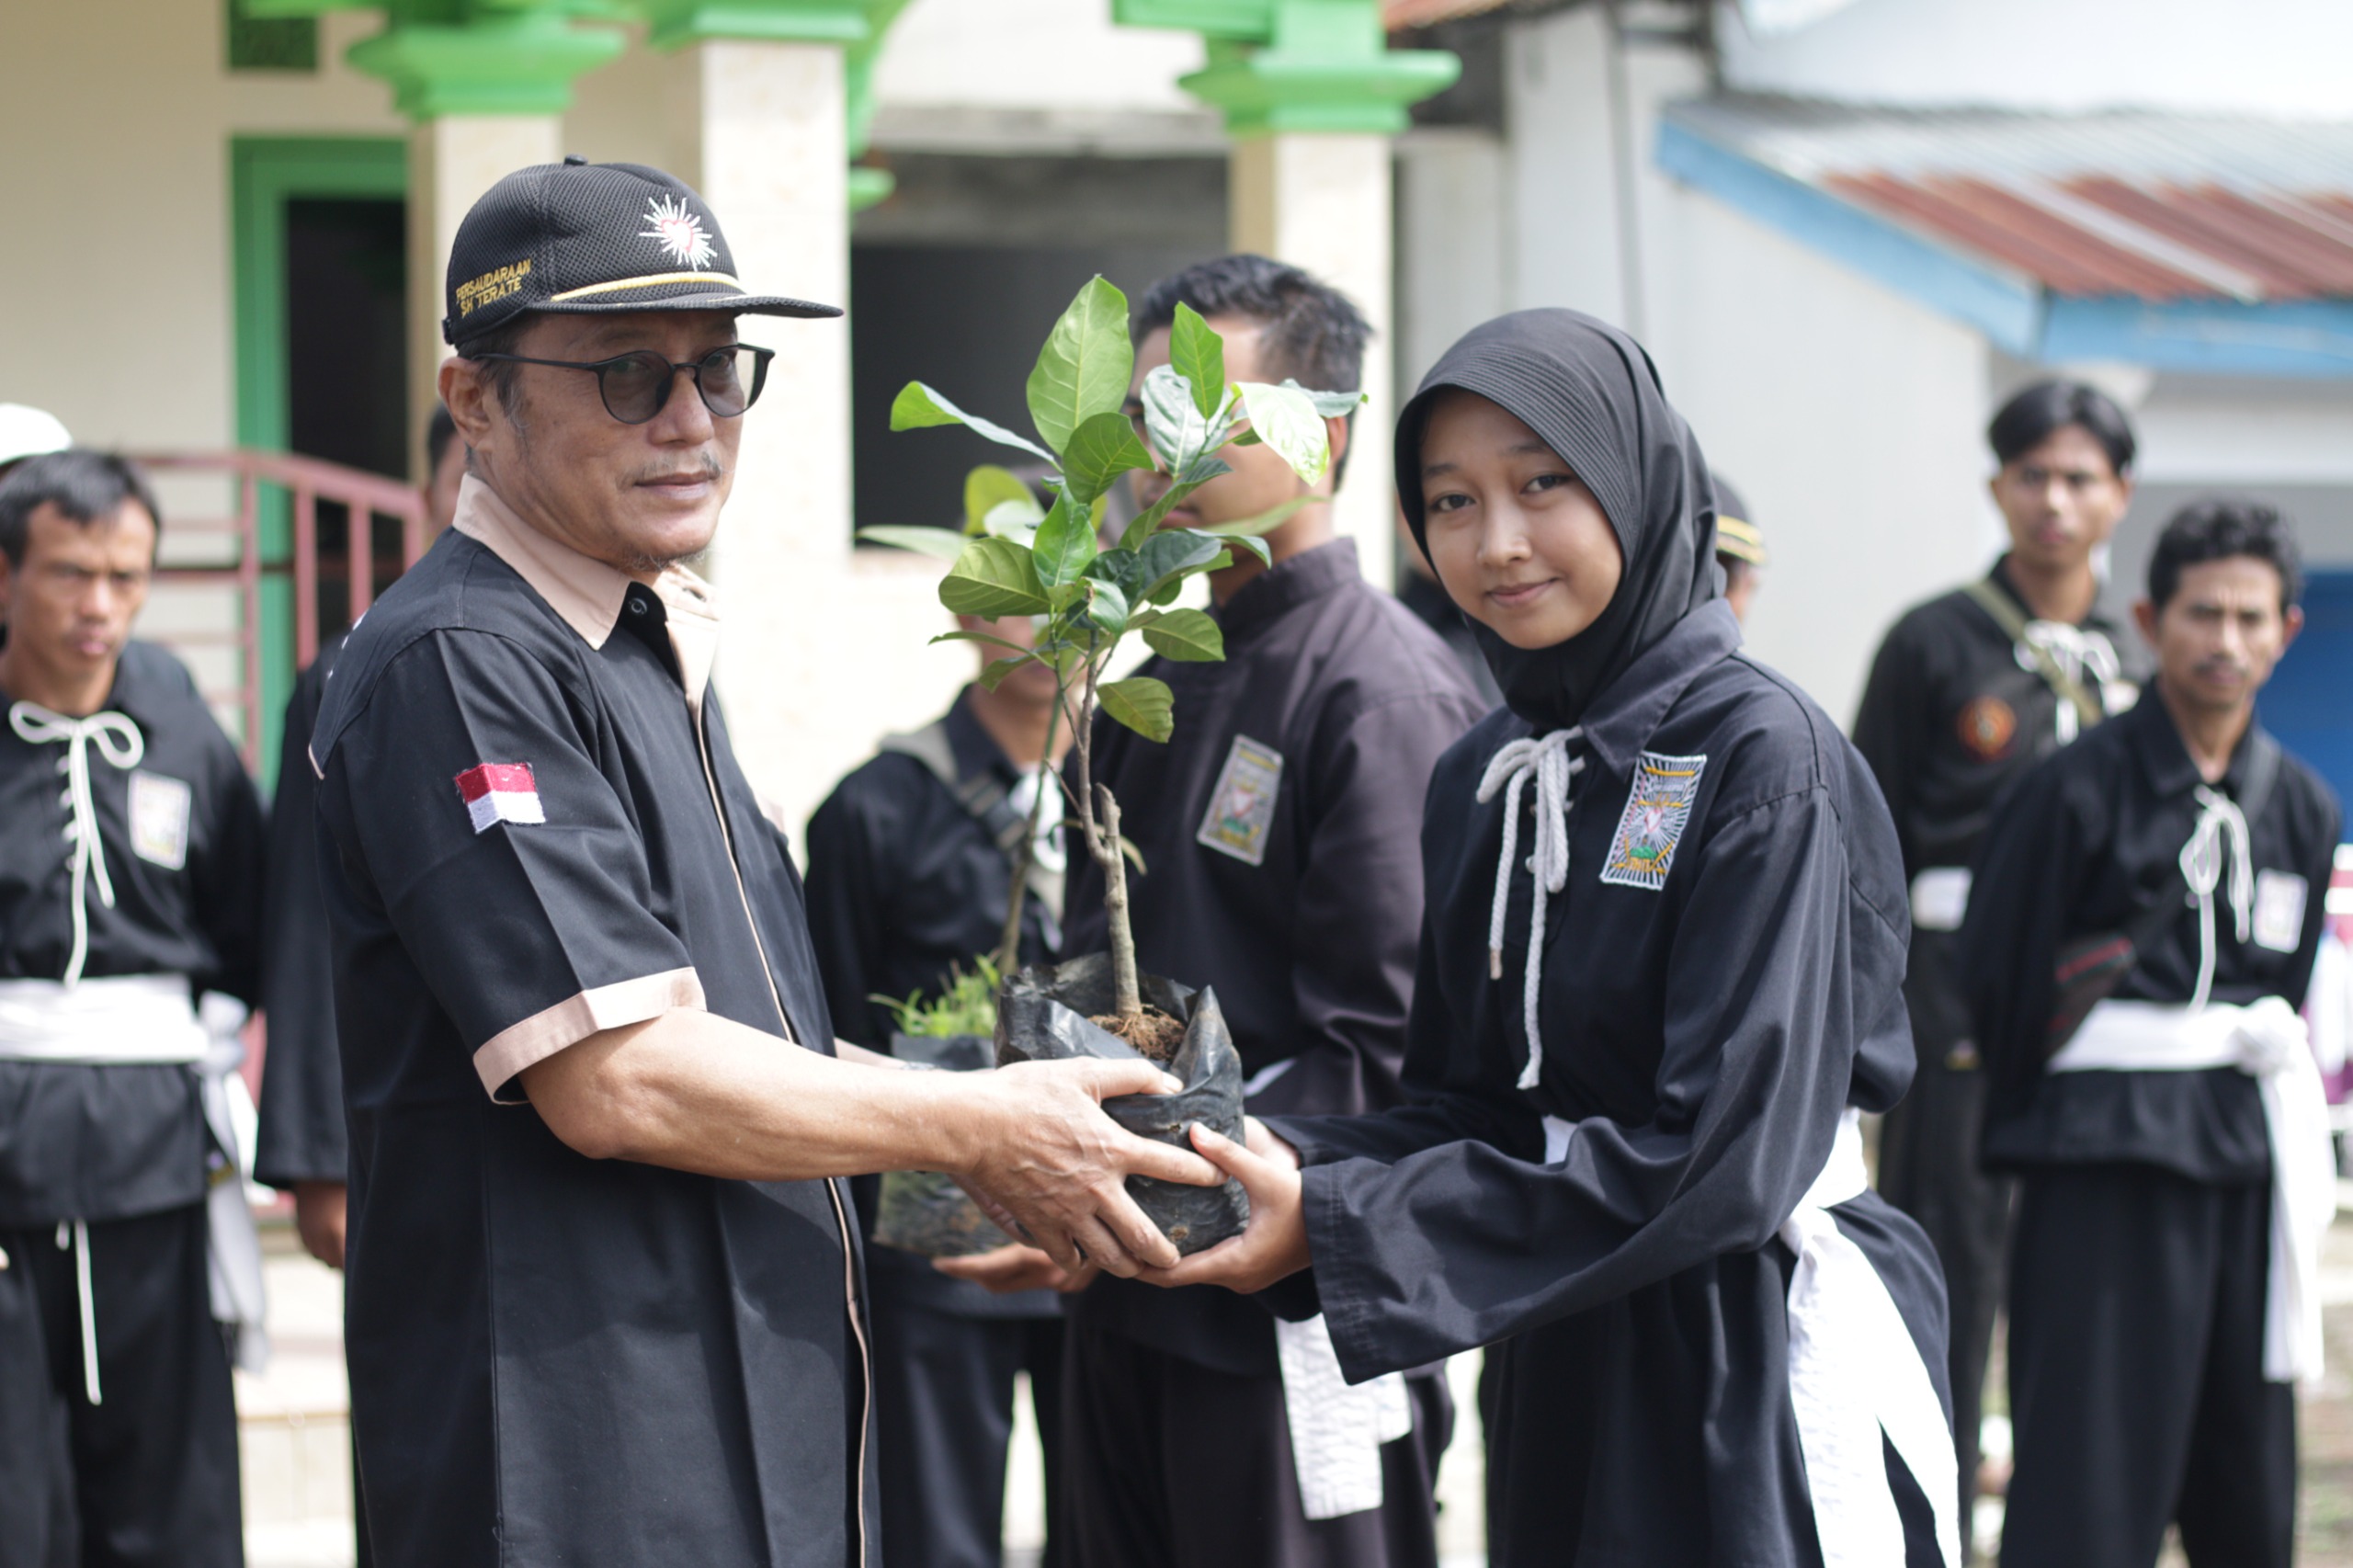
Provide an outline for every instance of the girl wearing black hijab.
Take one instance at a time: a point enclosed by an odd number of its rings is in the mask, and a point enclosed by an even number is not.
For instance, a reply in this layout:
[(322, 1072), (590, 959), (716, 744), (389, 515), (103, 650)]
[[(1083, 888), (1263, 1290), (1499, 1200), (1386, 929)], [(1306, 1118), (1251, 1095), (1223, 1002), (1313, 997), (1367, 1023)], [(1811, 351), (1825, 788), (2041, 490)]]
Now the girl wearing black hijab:
[(1386, 1115), (1254, 1122), (1248, 1151), (1197, 1129), (1199, 1147), (1249, 1185), (1255, 1212), (1245, 1235), (1187, 1260), (1164, 1278), (1261, 1291), (1285, 1318), (1321, 1317), (1352, 1381), (1485, 1345), (1500, 1369), (1490, 1437), (1489, 1554), (1497, 1568), (1599, 1564), (1959, 1568), (1940, 1275), (1926, 1237), (1866, 1187), (1856, 1117), (1896, 1101), (1914, 1064), (1900, 985), (1909, 930), (1894, 829), (1864, 764), (1817, 706), (1748, 656), (1717, 587), (1708, 466), (1638, 344), (1592, 317), (1555, 310), (1518, 312), (1477, 328), (1439, 360), (1399, 419), (1396, 483), (1415, 538), (1476, 633), (1507, 702), (1443, 756), (1429, 789), (1422, 842), (1427, 897), (1405, 1075), (1415, 1103)]

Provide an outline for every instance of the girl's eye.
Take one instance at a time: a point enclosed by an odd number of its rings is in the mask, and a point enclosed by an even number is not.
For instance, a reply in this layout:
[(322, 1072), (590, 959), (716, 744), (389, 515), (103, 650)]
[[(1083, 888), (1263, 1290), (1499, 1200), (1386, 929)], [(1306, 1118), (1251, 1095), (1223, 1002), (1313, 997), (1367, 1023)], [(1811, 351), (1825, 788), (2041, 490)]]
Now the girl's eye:
[(1453, 511), (1471, 504), (1468, 496), (1457, 493), (1445, 494), (1426, 500), (1426, 513), (1433, 515)]
[(1532, 491), (1547, 491), (1560, 486), (1568, 483), (1569, 475), (1559, 473), (1543, 473), (1538, 475), (1530, 481), (1527, 488)]

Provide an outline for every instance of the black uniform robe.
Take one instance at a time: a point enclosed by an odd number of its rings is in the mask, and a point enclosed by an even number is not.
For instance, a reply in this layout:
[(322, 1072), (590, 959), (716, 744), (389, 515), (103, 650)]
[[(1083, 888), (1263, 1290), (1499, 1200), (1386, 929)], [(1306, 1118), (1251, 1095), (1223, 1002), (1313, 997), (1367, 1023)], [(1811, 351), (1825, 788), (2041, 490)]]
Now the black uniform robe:
[[(2180, 912), (2144, 937), (2115, 999), (2186, 1005), (2196, 992), (2201, 941), (2178, 861), (2197, 815), (2200, 776), (2156, 691), (2139, 705), (2034, 770), (2003, 807), (1978, 854), (1977, 890), (1961, 938), (1968, 991), (1991, 1082), (1984, 1149), (1988, 1165), (2023, 1176), (2010, 1305), (2010, 1377), (2017, 1461), (2005, 1523), (2005, 1563), (2091, 1568), (2151, 1561), (2176, 1518), (2194, 1560), (2283, 1565), (2293, 1551), (2295, 1465), (2293, 1389), (2261, 1378), (2272, 1158), (2256, 1081), (2237, 1070), (2045, 1072), (2059, 950), (2075, 938), (2124, 930), (2161, 901), (2181, 901)], [(2214, 1002), (2244, 1005), (2272, 994), (2302, 1006), (2320, 935), (2341, 812), (2325, 784), (2294, 757), (2282, 756), (2268, 799), (2248, 818), (2258, 919), (2242, 944), (2226, 898), (2216, 892)], [(2284, 930), (2262, 908), (2281, 877), (2301, 881), (2302, 910)], [(2246, 790), (2253, 728), (2217, 787), (2235, 800)]]
[[(1214, 989), (1249, 1079), (1289, 1062), (1247, 1105), (1254, 1113), (1369, 1111), (1397, 1103), (1422, 888), (1415, 844), (1423, 785), (1438, 757), (1483, 710), (1446, 645), (1396, 600), (1362, 582), (1353, 542), (1341, 540), (1290, 558), (1245, 585), (1216, 613), (1226, 644), (1223, 663), (1149, 662), (1142, 672), (1168, 682), (1175, 696), (1176, 735), (1162, 746), (1105, 721), (1097, 724), (1094, 777), (1111, 787), (1147, 869), (1129, 881), (1137, 955), (1143, 970)], [(1238, 1380), (1231, 1397), (1282, 1419), (1274, 1329), (1262, 1308), (1211, 1287), (1175, 1290), (1104, 1277), (1074, 1301), (1076, 1401), (1093, 1401), (1098, 1425), (1142, 1427), (1161, 1418), (1147, 1396), (1158, 1370), (1136, 1365), (1129, 1346)], [(1167, 1471), (1206, 1505), (1215, 1497), (1262, 1531), (1378, 1527), (1370, 1514), (1305, 1527), (1295, 1496), (1278, 1498), (1258, 1437), (1174, 1454)], [(1403, 1520), (1397, 1543), (1351, 1546), (1358, 1562), (1416, 1562), (1414, 1532), (1427, 1533), (1429, 1482), (1400, 1462), (1392, 1464), (1381, 1515)], [(1100, 871), (1074, 855), (1067, 906), (1073, 955), (1107, 947)], [(1280, 758), (1273, 784), (1244, 823), (1212, 822), (1229, 797), (1220, 785), (1237, 755)], [(1449, 1416), (1435, 1378), (1421, 1392), (1418, 1464), (1434, 1470)], [(1252, 1561), (1312, 1562), (1322, 1547), (1302, 1537)], [(1130, 1406), (1100, 1388), (1114, 1382), (1139, 1399)], [(1082, 1426), (1073, 1431), (1073, 1451), (1092, 1450)], [(1158, 1495), (1124, 1511), (1165, 1507)], [(1287, 1436), (1264, 1447), (1287, 1457)]]
[(316, 728), (323, 882), (334, 939), (337, 1018), (352, 1142), (347, 1332), (355, 1426), (377, 1561), (392, 1568), (498, 1563), (871, 1564), (871, 1490), (858, 1250), (842, 1184), (733, 1182), (574, 1153), (519, 1098), (519, 1071), (592, 1032), (692, 1006), (827, 1053), (833, 1037), (792, 866), (762, 820), (704, 679), (715, 623), (685, 574), (665, 574), (659, 593), (539, 536), (470, 478), (453, 530), (384, 595), (346, 646)]
[[(237, 1449), (229, 1361), (210, 1308), (203, 1201), (216, 1160), (191, 1067), (176, 1063), (85, 1065), (0, 1061), (0, 1249), (11, 1261), (0, 1273), (0, 1564), (48, 1564), (52, 1550), (70, 1562), (77, 1531), (88, 1551), (127, 1562), (223, 1565), (240, 1561)], [(251, 1005), (257, 997), (263, 817), (251, 780), (183, 665), (164, 649), (135, 641), (124, 648), (105, 707), (138, 726), (144, 754), (133, 769), (115, 768), (90, 744), (90, 787), (116, 902), (110, 909), (89, 891), (85, 979), (172, 972)], [(63, 742), (33, 745), (0, 721), (0, 980), (63, 978), (74, 943)], [(62, 1221), (88, 1223), (103, 1403), (93, 1408), (85, 1395), (74, 1257), (53, 1242)], [(133, 790), (150, 803), (133, 833)]]
[[(1880, 785), (1896, 825), (1907, 883), (1927, 872), (1966, 870), (2002, 792), (2056, 748), (2059, 697), (2040, 673), (2022, 665), (2012, 638), (1968, 591), (1956, 589), (1908, 610), (1890, 631), (1875, 658), (1851, 736)], [(1881, 1191), (1927, 1229), (1943, 1264), (1952, 1322), (1950, 1353), (1960, 1479), (1964, 1503), (1974, 1496), (1984, 1383), (2008, 1249), (2011, 1182), (1978, 1168), (1986, 1084), (1959, 972), (1957, 923), (1915, 926), (1905, 984), (1919, 1065), (1912, 1088), (1881, 1125), (1877, 1179)], [(2141, 639), (2096, 609), (2080, 627), (2107, 640), (2119, 657), (2123, 676), (2113, 687), (2086, 682), (2116, 712), (2131, 706), (2147, 665)], [(2004, 558), (1987, 578), (2025, 619), (2032, 616), (2010, 581)]]

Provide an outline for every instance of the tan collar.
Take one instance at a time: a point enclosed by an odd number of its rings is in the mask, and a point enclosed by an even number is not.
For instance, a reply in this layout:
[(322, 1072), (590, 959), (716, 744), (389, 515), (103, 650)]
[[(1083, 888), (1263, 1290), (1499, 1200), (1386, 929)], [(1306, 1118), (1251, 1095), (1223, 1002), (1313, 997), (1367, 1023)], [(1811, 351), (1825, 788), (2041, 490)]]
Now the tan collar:
[[(529, 526), (474, 474), (462, 479), (451, 527), (483, 545), (517, 574), (592, 649), (601, 649), (622, 615), (632, 579), (614, 567), (585, 555)], [(664, 604), (688, 702), (699, 708), (717, 649), (720, 616), (710, 585), (688, 569), (674, 564), (664, 569), (652, 586)]]

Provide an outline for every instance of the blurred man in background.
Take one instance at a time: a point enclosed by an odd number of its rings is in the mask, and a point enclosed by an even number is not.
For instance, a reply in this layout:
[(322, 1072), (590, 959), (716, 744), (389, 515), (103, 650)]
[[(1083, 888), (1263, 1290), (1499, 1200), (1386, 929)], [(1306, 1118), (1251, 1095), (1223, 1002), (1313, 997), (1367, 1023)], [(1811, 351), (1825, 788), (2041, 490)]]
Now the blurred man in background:
[(1751, 512), (1744, 497), (1721, 473), (1711, 473), (1717, 510), (1715, 556), (1725, 575), (1724, 598), (1737, 619), (1745, 623), (1761, 583), (1761, 574), (1768, 560), (1761, 529), (1751, 520)]

